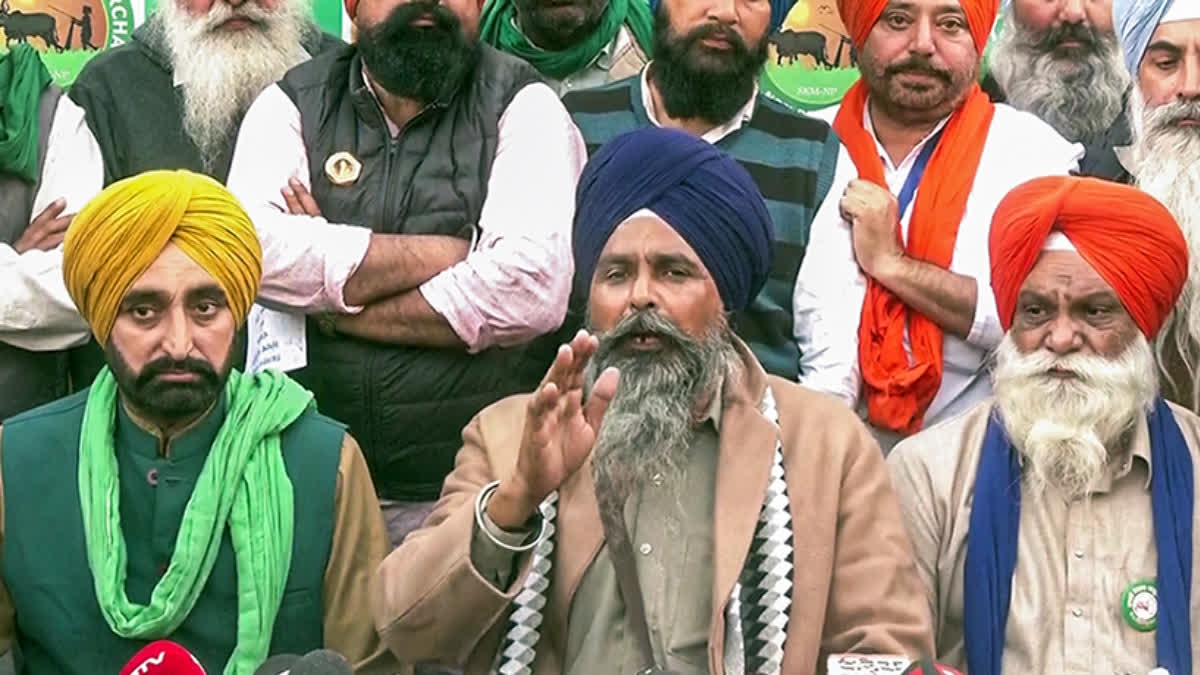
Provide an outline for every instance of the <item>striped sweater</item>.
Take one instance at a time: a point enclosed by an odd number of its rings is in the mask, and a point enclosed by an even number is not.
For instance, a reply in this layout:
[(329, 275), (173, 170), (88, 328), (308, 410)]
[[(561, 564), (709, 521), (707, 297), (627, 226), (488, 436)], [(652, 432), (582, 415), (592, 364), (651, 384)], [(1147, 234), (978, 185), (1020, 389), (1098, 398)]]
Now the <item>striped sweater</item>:
[[(768, 282), (753, 304), (740, 316), (734, 317), (735, 330), (750, 346), (768, 373), (797, 381), (800, 355), (793, 332), (792, 301), (795, 281), (807, 244), (812, 220), (832, 185), (840, 144), (828, 123), (793, 111), (759, 93), (751, 119), (715, 144), (746, 168), (762, 192), (775, 227), (775, 237), (772, 268)], [(589, 157), (599, 146), (627, 132), (651, 125), (642, 99), (642, 80), (640, 74), (596, 89), (571, 92), (562, 99), (586, 141)]]

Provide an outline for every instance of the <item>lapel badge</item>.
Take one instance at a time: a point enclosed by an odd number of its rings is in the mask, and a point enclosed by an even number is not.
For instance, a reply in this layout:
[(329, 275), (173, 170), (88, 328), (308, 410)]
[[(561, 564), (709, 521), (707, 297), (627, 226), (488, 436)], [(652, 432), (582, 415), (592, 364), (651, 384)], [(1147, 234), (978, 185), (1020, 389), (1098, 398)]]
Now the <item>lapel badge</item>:
[(329, 156), (326, 161), (324, 167), (327, 176), (334, 185), (341, 186), (350, 185), (357, 181), (360, 176), (362, 168), (360, 161), (348, 152), (340, 151)]

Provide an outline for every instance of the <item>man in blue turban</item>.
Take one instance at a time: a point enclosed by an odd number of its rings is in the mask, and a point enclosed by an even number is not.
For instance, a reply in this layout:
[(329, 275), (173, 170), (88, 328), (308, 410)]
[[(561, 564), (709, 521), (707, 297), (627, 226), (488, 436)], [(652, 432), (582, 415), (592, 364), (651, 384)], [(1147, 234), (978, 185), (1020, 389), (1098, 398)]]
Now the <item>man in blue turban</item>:
[(1125, 172), (1124, 179), (1161, 201), (1177, 220), (1189, 245), (1192, 269), (1171, 318), (1158, 337), (1156, 348), (1166, 398), (1200, 413), (1200, 275), (1196, 271), (1200, 266), (1200, 190), (1200, 0), (1113, 0), (1114, 23), (1120, 37), (1126, 63), (1135, 80), (1128, 113), (1133, 127), (1133, 143), (1116, 151)]
[(726, 316), (750, 304), (770, 272), (772, 226), (761, 196), (749, 174), (723, 151), (687, 133), (650, 127), (616, 139), (595, 153), (578, 185), (574, 237), (578, 287), (588, 302), (588, 327), (562, 348), (537, 391), (489, 406), (464, 431), (464, 444), (435, 511), (380, 567), (376, 620), (385, 641), (404, 662), (466, 663), (466, 673), (519, 672), (580, 674), (657, 672), (773, 675), (819, 672), (830, 654), (852, 650), (917, 657), (931, 647), (928, 613), (878, 447), (857, 417), (841, 403), (765, 373), (744, 342), (733, 334)]

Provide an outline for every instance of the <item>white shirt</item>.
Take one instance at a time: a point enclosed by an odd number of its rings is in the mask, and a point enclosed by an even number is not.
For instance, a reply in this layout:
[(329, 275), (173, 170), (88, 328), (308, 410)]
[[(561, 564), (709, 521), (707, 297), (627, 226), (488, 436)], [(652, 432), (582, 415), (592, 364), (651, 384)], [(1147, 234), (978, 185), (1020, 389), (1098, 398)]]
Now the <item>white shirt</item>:
[[(498, 144), (477, 229), (477, 240), (465, 260), (445, 270), (419, 287), (421, 294), (474, 353), (491, 346), (516, 345), (558, 328), (565, 316), (573, 275), (571, 239), (575, 188), (587, 157), (583, 139), (552, 88), (537, 82), (518, 91), (499, 121)], [(273, 84), (254, 101), (242, 123), (228, 179), (229, 187), (251, 214), (263, 246), (264, 271), (259, 300), (276, 307), (304, 313), (332, 312), (355, 313), (363, 308), (346, 304), (343, 289), (366, 255), (372, 231), (357, 223), (333, 224), (320, 217), (288, 214), (280, 191), (293, 176), (310, 189), (309, 158), (301, 133), (301, 113), (281, 89)]]
[[(960, 412), (990, 395), (990, 381), (983, 366), (986, 356), (1003, 338), (990, 280), (989, 233), (993, 214), (1001, 199), (1015, 187), (1038, 176), (1066, 174), (1076, 169), (1084, 147), (1066, 141), (1053, 128), (1033, 115), (1001, 104), (996, 110), (957, 237), (950, 266), (951, 272), (976, 279), (978, 289), (974, 322), (966, 340), (946, 333), (943, 344), (944, 369), (940, 390), (925, 414), (925, 428)], [(831, 193), (815, 217), (808, 246), (797, 280), (794, 298), (795, 331), (802, 353), (800, 383), (839, 397), (852, 407), (858, 407), (861, 382), (858, 333), (861, 311), (866, 292), (866, 278), (856, 261), (849, 225), (839, 216), (840, 193)], [(916, 145), (898, 166), (893, 164), (875, 135), (868, 110), (864, 117), (883, 161), (886, 182), (893, 194), (899, 194), (919, 153), (936, 131)], [(857, 177), (857, 170), (844, 147), (839, 158), (835, 187)], [(893, 433), (874, 429), (885, 449), (899, 439)], [(902, 235), (907, 241), (911, 207), (901, 217)], [(831, 121), (837, 110), (827, 109), (817, 113)]]
[[(32, 351), (55, 351), (86, 343), (90, 335), (89, 328), (77, 311), (65, 287), (62, 274), (62, 246), (49, 251), (31, 250), (19, 255), (11, 245), (0, 244), (0, 341)], [(31, 220), (57, 199), (66, 199), (64, 214), (76, 214), (103, 186), (103, 165), (100, 149), (87, 126), (83, 110), (63, 94), (57, 105), (49, 137), (39, 190), (35, 196)]]

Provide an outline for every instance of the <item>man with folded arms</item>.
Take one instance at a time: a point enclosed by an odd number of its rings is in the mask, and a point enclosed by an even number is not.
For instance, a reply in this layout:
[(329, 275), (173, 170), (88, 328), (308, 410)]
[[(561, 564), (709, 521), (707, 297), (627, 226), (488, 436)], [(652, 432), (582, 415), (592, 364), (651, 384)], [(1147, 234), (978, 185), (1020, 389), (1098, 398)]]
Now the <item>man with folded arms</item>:
[(383, 639), (402, 661), (466, 664), (468, 673), (511, 672), (635, 674), (652, 665), (677, 673), (810, 673), (822, 671), (826, 654), (853, 651), (918, 655), (930, 648), (928, 618), (879, 449), (860, 422), (837, 402), (765, 373), (745, 344), (732, 333), (726, 316), (751, 302), (769, 275), (772, 234), (767, 209), (749, 174), (721, 150), (684, 131), (648, 128), (622, 136), (597, 152), (581, 178), (574, 231), (577, 286), (588, 299), (588, 329), (560, 348), (546, 378), (533, 394), (508, 398), (482, 411), (464, 431), (464, 444), (432, 517), (381, 565), (374, 614)]
[(190, 651), (210, 674), (249, 675), (272, 653), (303, 653), (327, 646), (344, 654), (363, 672), (392, 673), (395, 667), (365, 613), (373, 571), (388, 547), (365, 462), (344, 427), (316, 413), (311, 394), (280, 373), (245, 375), (231, 369), (235, 331), (243, 323), (260, 285), (262, 252), (252, 222), (232, 195), (211, 178), (183, 171), (140, 174), (109, 186), (78, 213), (67, 232), (62, 260), (66, 286), (108, 360), (91, 388), (11, 419), (2, 428), (3, 562), (0, 572), (0, 650), (16, 649), (20, 672), (32, 675), (114, 673), (151, 640), (171, 639)]
[(939, 659), (975, 675), (1010, 673), (1144, 673), (1161, 666), (1174, 675), (1192, 674), (1200, 653), (1192, 636), (1200, 610), (1192, 584), (1198, 538), (1194, 536), (1197, 451), (1200, 447), (1200, 418), (1161, 398), (1150, 346), (1182, 288), (1188, 269), (1187, 247), (1171, 214), (1153, 198), (1133, 188), (1092, 178), (1046, 177), (1015, 189), (998, 207), (991, 234), (992, 286), (1006, 335), (996, 355), (993, 398), (898, 445), (888, 461), (918, 557), (936, 627)]

